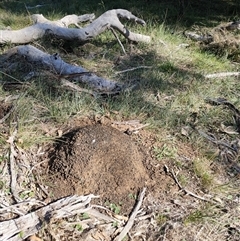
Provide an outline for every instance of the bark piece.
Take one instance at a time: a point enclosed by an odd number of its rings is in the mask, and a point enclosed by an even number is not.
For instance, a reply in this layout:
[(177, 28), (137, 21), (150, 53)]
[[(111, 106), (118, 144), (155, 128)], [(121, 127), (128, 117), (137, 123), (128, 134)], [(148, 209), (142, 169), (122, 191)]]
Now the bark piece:
[[(65, 28), (71, 24), (77, 24), (80, 20), (78, 16), (74, 15), (69, 15), (65, 17), (58, 21), (50, 21), (45, 18), (41, 15), (35, 15), (33, 16), (35, 24), (31, 26), (18, 30), (0, 30), (0, 44), (5, 44), (9, 42), (16, 44), (24, 44), (32, 42), (43, 37), (47, 35), (53, 35), (57, 38), (65, 40), (70, 40), (75, 41), (81, 43), (93, 38), (102, 33), (108, 29), (113, 28), (118, 31), (128, 39), (132, 41), (150, 42), (150, 37), (145, 35), (134, 33), (130, 31), (121, 23), (119, 19), (122, 18), (133, 21), (138, 24), (145, 25), (145, 21), (137, 17), (127, 10), (121, 9), (114, 9), (108, 11), (104, 13), (90, 24), (83, 28)], [(87, 19), (91, 19), (92, 15)]]

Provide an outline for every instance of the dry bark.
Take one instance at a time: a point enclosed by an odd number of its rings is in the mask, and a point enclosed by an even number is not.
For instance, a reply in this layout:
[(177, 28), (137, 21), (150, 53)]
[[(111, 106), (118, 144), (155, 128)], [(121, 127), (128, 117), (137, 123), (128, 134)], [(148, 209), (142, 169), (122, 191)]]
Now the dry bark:
[(66, 28), (71, 24), (75, 24), (77, 27), (79, 22), (90, 20), (94, 19), (94, 15), (92, 14), (80, 16), (74, 15), (69, 15), (57, 21), (52, 21), (48, 20), (40, 14), (33, 15), (33, 20), (35, 24), (31, 26), (18, 30), (0, 30), (0, 44), (5, 44), (9, 42), (16, 44), (26, 44), (34, 41), (43, 37), (47, 35), (53, 35), (57, 38), (65, 40), (73, 40), (76, 42), (84, 42), (93, 38), (100, 34), (108, 29), (113, 28), (117, 30), (129, 40), (134, 41), (150, 42), (150, 37), (145, 35), (134, 33), (130, 31), (121, 23), (119, 19), (122, 18), (133, 21), (138, 24), (145, 25), (145, 21), (135, 16), (130, 12), (126, 10), (122, 9), (114, 9), (106, 12), (100, 16), (90, 24), (83, 28)]

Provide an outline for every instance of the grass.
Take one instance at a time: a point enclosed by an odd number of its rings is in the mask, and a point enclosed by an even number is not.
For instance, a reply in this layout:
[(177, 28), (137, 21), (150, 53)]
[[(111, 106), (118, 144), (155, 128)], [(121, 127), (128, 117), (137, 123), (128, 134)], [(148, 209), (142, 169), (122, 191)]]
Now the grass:
[(194, 160), (193, 164), (193, 168), (195, 173), (200, 179), (202, 186), (207, 189), (210, 187), (210, 188), (214, 185), (213, 182), (213, 176), (210, 171), (211, 170), (210, 166), (212, 161), (211, 159), (203, 158), (202, 159), (198, 159)]
[[(1, 102), (11, 95), (20, 95), (16, 103), (16, 108), (6, 122), (12, 131), (18, 122), (18, 138), (17, 143), (22, 149), (27, 149), (33, 146), (51, 142), (54, 136), (50, 129), (59, 128), (72, 118), (98, 115), (103, 116), (107, 115), (116, 120), (138, 119), (151, 124), (149, 130), (159, 135), (160, 142), (164, 145), (154, 147), (153, 153), (159, 161), (166, 160), (176, 164), (183, 174), (179, 175), (179, 180), (184, 186), (191, 183), (191, 175), (199, 181), (198, 189), (220, 195), (223, 202), (234, 196), (239, 187), (232, 187), (231, 182), (218, 185), (218, 179), (226, 178), (227, 173), (212, 172), (211, 164), (215, 163), (216, 155), (209, 155), (209, 150), (215, 151), (217, 147), (212, 145), (192, 130), (185, 136), (181, 135), (181, 128), (197, 126), (207, 131), (211, 131), (219, 134), (219, 128), (222, 122), (228, 125), (233, 124), (231, 112), (221, 107), (211, 106), (205, 102), (206, 97), (215, 98), (222, 97), (226, 98), (237, 106), (240, 105), (239, 96), (240, 84), (236, 78), (214, 79), (205, 79), (204, 74), (239, 70), (239, 63), (233, 63), (228, 54), (219, 56), (210, 51), (206, 51), (197, 44), (183, 37), (181, 33), (190, 22), (199, 23), (204, 19), (199, 9), (193, 9), (201, 3), (190, 3), (185, 10), (184, 16), (180, 16), (178, 6), (164, 1), (161, 4), (153, 0), (153, 6), (143, 1), (136, 2), (134, 6), (130, 1), (94, 1), (90, 4), (84, 0), (80, 7), (77, 1), (68, 2), (60, 1), (56, 8), (51, 5), (42, 8), (29, 11), (31, 13), (43, 13), (50, 19), (57, 19), (68, 13), (85, 13), (94, 12), (98, 15), (108, 9), (124, 7), (145, 18), (148, 25), (144, 28), (130, 24), (131, 30), (152, 36), (153, 40), (149, 45), (140, 43), (135, 46), (120, 38), (128, 54), (123, 56), (121, 48), (110, 31), (99, 36), (90, 43), (82, 46), (68, 46), (65, 42), (61, 46), (61, 50), (58, 50), (59, 42), (38, 41), (38, 45), (44, 46), (49, 52), (60, 51), (63, 58), (70, 62), (78, 64), (104, 77), (126, 83), (136, 81), (139, 87), (133, 92), (125, 92), (114, 98), (101, 98), (93, 99), (87, 94), (71, 93), (67, 91), (57, 89), (54, 85), (45, 85), (41, 84), (51, 81), (50, 77), (42, 77), (30, 83), (30, 86), (23, 90), (7, 91), (1, 88)], [(18, 3), (19, 9), (10, 1), (0, 5), (0, 28), (9, 26), (13, 29), (18, 29), (30, 25), (30, 21), (25, 7), (22, 3)], [(204, 206), (186, 215), (184, 223), (193, 225), (209, 218), (224, 225), (223, 215), (211, 216), (209, 210)], [(179, 156), (177, 145), (181, 141), (187, 146), (191, 146), (197, 151), (197, 155), (192, 161), (187, 168), (178, 160)], [(206, 16), (203, 26), (217, 24), (221, 17), (214, 8), (214, 4), (204, 0), (207, 4)], [(236, 17), (229, 1), (224, 1), (224, 14), (228, 11), (234, 15), (226, 15), (223, 19)], [(132, 68), (138, 66), (151, 66), (151, 69), (141, 69), (117, 75), (116, 71)], [(7, 144), (8, 134), (0, 134), (0, 152)], [(160, 226), (170, 219), (163, 214), (158, 214), (157, 221)], [(119, 205), (109, 204), (110, 209), (117, 214), (121, 211)], [(0, 179), (0, 189), (6, 189), (6, 183)], [(0, 80), (3, 84), (6, 80), (6, 76), (0, 74)], [(20, 71), (15, 78), (23, 79), (23, 75)], [(28, 5), (35, 5), (36, 1), (28, 1)], [(33, 193), (23, 193), (23, 195), (29, 197)], [(10, 46), (3, 46), (1, 53)], [(228, 216), (225, 223), (230, 222), (230, 217)], [(81, 225), (74, 228), (81, 229)], [(188, 48), (181, 45), (187, 44)], [(181, 22), (175, 22), (181, 18)], [(189, 11), (193, 15), (188, 15)], [(161, 12), (157, 12), (161, 8)]]

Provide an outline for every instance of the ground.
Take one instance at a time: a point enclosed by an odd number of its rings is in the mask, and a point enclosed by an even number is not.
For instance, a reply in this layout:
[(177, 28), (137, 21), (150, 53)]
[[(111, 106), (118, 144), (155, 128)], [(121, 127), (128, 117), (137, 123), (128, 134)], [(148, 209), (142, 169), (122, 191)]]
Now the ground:
[[(126, 51), (124, 55), (118, 40), (108, 31), (84, 45), (50, 38), (34, 41), (33, 45), (50, 54), (59, 53), (62, 59), (70, 64), (81, 66), (94, 73), (107, 79), (115, 80), (130, 87), (120, 93), (88, 94), (88, 86), (79, 84), (86, 92), (69, 90), (59, 84), (60, 76), (53, 71), (49, 71), (21, 56), (12, 56), (6, 60), (1, 54), (0, 65), (0, 166), (0, 241), (1, 239), (1, 225), (6, 221), (17, 223), (18, 218), (39, 213), (40, 222), (35, 227), (35, 233), (40, 239), (35, 236), (30, 237), (29, 241), (62, 240), (110, 241), (115, 239), (126, 225), (138, 204), (141, 193), (147, 188), (142, 203), (132, 226), (123, 240), (170, 241), (236, 241), (240, 239), (239, 153), (240, 149), (239, 132), (239, 80), (236, 76), (208, 78), (207, 74), (239, 71), (238, 35), (240, 30), (223, 34), (219, 29), (219, 21), (230, 21), (227, 15), (223, 18), (213, 14), (212, 7), (221, 6), (213, 2), (207, 12), (217, 19), (210, 23), (206, 18), (192, 19), (193, 26), (185, 20), (199, 15), (193, 11), (206, 8), (210, 1), (189, 4), (183, 26), (176, 26), (181, 22), (173, 20), (172, 25), (167, 24), (173, 4), (168, 1), (150, 5), (145, 1), (138, 1), (139, 8), (129, 1), (133, 8), (127, 8), (147, 20), (147, 28), (140, 28), (129, 25), (134, 31), (151, 35), (152, 41), (149, 45), (133, 43), (120, 39)], [(75, 214), (64, 207), (61, 212), (69, 217), (59, 216), (55, 218), (57, 210), (52, 207), (56, 200), (67, 200), (66, 196), (76, 194), (81, 197), (90, 194), (97, 195), (91, 201), (92, 209), (115, 220), (109, 220), (78, 209)], [(19, 2), (23, 8), (23, 17), (16, 12), (12, 14), (5, 9), (8, 2), (4, 1), (0, 25), (11, 25), (12, 29), (19, 29), (30, 24), (26, 6)], [(208, 32), (214, 33), (215, 43), (197, 43), (186, 37), (186, 27), (200, 34)], [(67, 2), (62, 1), (61, 11), (56, 11), (54, 3), (51, 9), (56, 12), (56, 16), (46, 8), (29, 10), (30, 14), (39, 12), (54, 19), (63, 17), (62, 9), (75, 14), (78, 1), (72, 10), (67, 9)], [(19, 229), (15, 240), (23, 240), (28, 236)], [(26, 81), (26, 76), (36, 70), (41, 74)], [(96, 14), (112, 8), (102, 1), (102, 10), (97, 10)], [(226, 100), (237, 108), (233, 111), (228, 105), (222, 105), (221, 100)], [(219, 14), (229, 7), (232, 1), (226, 1)], [(1, 53), (6, 52), (12, 45), (1, 46)], [(153, 16), (146, 6), (153, 7), (157, 15)], [(90, 12), (80, 6), (79, 13)], [(49, 213), (41, 214), (43, 208), (49, 208)], [(11, 233), (13, 229), (8, 226), (5, 231)], [(227, 43), (235, 46), (227, 49)], [(66, 76), (66, 80), (73, 81), (70, 76)], [(36, 220), (28, 218), (28, 224)], [(231, 5), (235, 9), (240, 4)], [(15, 1), (13, 5), (15, 10), (17, 5)], [(97, 9), (100, 4), (96, 1)], [(166, 2), (169, 7), (162, 5)]]
[[(166, 158), (160, 161), (156, 156), (156, 150), (165, 144), (159, 141), (159, 136), (144, 128), (137, 131), (128, 132), (132, 127), (131, 123), (135, 123), (134, 121), (124, 122), (114, 122), (103, 116), (101, 120), (94, 118), (72, 119), (68, 125), (73, 126), (64, 133), (48, 150), (47, 159), (35, 173), (48, 190), (50, 197), (49, 201), (53, 201), (59, 198), (75, 194), (82, 195), (91, 193), (100, 196), (94, 203), (100, 205), (106, 206), (113, 211), (125, 216), (130, 215), (135, 205), (137, 197), (145, 186), (147, 189), (142, 208), (149, 213), (154, 212), (160, 215), (160, 225), (166, 221), (172, 219), (173, 214), (178, 221), (184, 219), (186, 214), (195, 209), (199, 202), (197, 198), (186, 196), (184, 192), (181, 192), (171, 175), (167, 172), (166, 168), (172, 169), (174, 163), (170, 158)], [(194, 150), (189, 146), (185, 145), (178, 149), (180, 153), (176, 153), (182, 161), (182, 165), (190, 166), (194, 157)], [(188, 188), (201, 195), (201, 191), (197, 188), (199, 181), (190, 176), (190, 173), (184, 173), (192, 178)], [(148, 240), (154, 239), (158, 232), (154, 228), (148, 236)], [(178, 171), (186, 172), (179, 168)], [(173, 229), (171, 224), (168, 229)], [(170, 232), (168, 235), (175, 235)]]
[[(134, 240), (138, 241), (145, 237), (148, 240), (182, 240), (183, 235), (190, 238), (184, 240), (192, 240), (198, 231), (202, 241), (207, 238), (207, 233), (214, 227), (202, 223), (196, 224), (207, 214), (214, 217), (225, 213), (230, 216), (231, 210), (220, 210), (204, 204), (200, 199), (202, 198), (206, 200), (213, 197), (203, 185), (201, 179), (192, 174), (194, 159), (200, 154), (189, 144), (173, 140), (175, 136), (169, 136), (175, 147), (170, 149), (166, 147), (167, 140), (163, 142), (159, 133), (153, 133), (150, 128), (142, 126), (137, 120), (121, 121), (115, 121), (107, 116), (96, 117), (70, 118), (61, 128), (63, 132), (58, 133), (59, 137), (51, 144), (44, 146), (44, 154), (33, 171), (36, 186), (41, 187), (37, 189), (39, 197), (47, 203), (53, 202), (60, 198), (75, 194), (80, 195), (92, 194), (100, 196), (92, 203), (107, 208), (117, 215), (128, 217), (135, 207), (137, 198), (141, 191), (146, 187), (146, 193), (141, 208), (147, 217), (141, 221), (136, 221), (131, 233), (136, 236)], [(89, 236), (101, 232), (107, 238), (103, 240), (111, 240), (104, 230), (106, 224), (102, 225), (100, 231), (98, 226), (92, 226), (84, 232), (69, 231), (63, 219), (55, 226), (40, 231), (38, 235), (45, 240), (65, 240), (69, 234), (72, 240), (91, 240)], [(226, 237), (226, 240), (238, 240), (238, 233), (233, 226), (229, 225), (223, 233), (222, 229), (219, 238)], [(1, 113), (5, 116), (8, 109), (6, 103), (1, 103)], [(219, 163), (212, 163), (212, 172), (219, 172), (221, 165), (216, 168)], [(226, 183), (226, 173), (222, 170), (219, 181)], [(236, 204), (232, 201), (231, 205), (235, 208)], [(49, 125), (49, 129), (54, 127)], [(143, 227), (143, 231), (139, 232)]]

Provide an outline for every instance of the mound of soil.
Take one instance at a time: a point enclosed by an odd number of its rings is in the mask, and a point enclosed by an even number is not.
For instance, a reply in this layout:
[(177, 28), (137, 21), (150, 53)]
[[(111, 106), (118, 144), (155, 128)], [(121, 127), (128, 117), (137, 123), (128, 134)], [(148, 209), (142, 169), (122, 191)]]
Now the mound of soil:
[(67, 133), (58, 143), (54, 151), (49, 164), (49, 176), (53, 185), (51, 189), (54, 198), (58, 198), (69, 195), (76, 194), (83, 195), (91, 193), (99, 195), (104, 202), (107, 201), (117, 204), (128, 205), (130, 197), (134, 195), (147, 184), (149, 177), (143, 164), (145, 157), (144, 153), (134, 141), (127, 135), (110, 126), (96, 124), (84, 127)]

